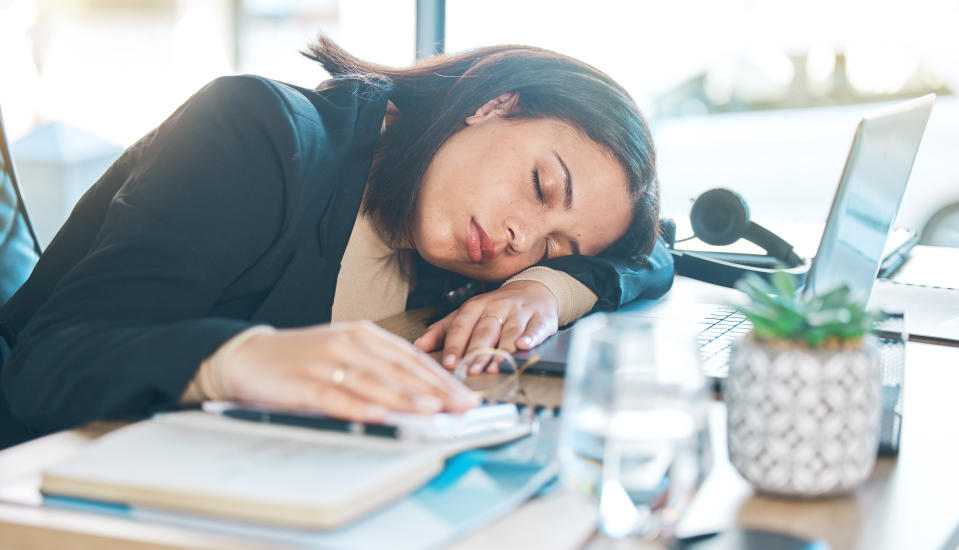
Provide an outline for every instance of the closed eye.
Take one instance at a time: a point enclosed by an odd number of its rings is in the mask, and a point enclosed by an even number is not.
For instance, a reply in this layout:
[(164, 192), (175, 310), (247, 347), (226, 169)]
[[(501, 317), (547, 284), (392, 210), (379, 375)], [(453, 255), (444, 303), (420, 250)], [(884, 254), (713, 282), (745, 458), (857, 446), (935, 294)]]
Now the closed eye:
[(544, 195), (542, 191), (538, 170), (534, 168), (532, 172), (532, 178), (534, 189), (536, 193), (538, 199), (542, 204), (546, 203)]
[[(534, 168), (532, 172), (532, 179), (535, 192), (540, 203), (545, 205), (546, 201), (542, 189), (539, 176), (538, 169)], [(540, 262), (544, 262), (549, 259), (549, 251), (550, 249), (548, 240), (544, 240), (544, 253), (540, 261)]]

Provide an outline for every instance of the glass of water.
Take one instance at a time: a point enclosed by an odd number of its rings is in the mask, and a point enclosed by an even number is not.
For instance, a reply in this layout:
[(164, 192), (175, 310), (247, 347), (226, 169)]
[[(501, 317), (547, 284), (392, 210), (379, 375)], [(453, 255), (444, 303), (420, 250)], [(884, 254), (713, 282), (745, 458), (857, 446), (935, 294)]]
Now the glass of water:
[(685, 324), (651, 319), (625, 314), (605, 315), (597, 314), (579, 322), (574, 329), (566, 375), (560, 453), (563, 482), (598, 501), (600, 531), (610, 537), (636, 536), (667, 540), (672, 537), (673, 528), (698, 488), (711, 463), (707, 421), (708, 391), (699, 366), (695, 333)]

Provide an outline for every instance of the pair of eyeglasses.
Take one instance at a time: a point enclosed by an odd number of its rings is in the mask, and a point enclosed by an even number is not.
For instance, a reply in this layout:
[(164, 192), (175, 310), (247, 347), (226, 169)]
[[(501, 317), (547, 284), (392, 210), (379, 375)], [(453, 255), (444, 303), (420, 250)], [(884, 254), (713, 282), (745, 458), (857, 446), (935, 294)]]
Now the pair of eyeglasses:
[(503, 378), (497, 379), (491, 386), (478, 390), (473, 390), (477, 395), (488, 402), (506, 401), (515, 396), (521, 397), (523, 401), (528, 401), (528, 397), (520, 382), (522, 374), (531, 366), (539, 361), (540, 355), (533, 355), (521, 365), (518, 365), (516, 359), (509, 353), (501, 349), (489, 348), (480, 348), (467, 353), (455, 366), (453, 373), (458, 380), (463, 381), (467, 378), (470, 367), (477, 365), (482, 365), (482, 372), (486, 372), (489, 367), (495, 364), (502, 368), (507, 365), (511, 368), (511, 372)]

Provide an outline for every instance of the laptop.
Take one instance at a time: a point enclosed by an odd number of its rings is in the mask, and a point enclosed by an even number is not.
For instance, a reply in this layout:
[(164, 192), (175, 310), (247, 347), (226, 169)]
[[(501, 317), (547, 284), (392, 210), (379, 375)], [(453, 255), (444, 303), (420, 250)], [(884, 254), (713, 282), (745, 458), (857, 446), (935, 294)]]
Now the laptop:
[[(902, 200), (916, 154), (935, 99), (935, 93), (898, 103), (866, 116), (859, 122), (816, 254), (802, 280), (800, 292), (823, 293), (845, 282), (861, 300), (868, 300), (884, 257), (884, 249)], [(705, 376), (716, 380), (725, 378), (728, 368), (729, 345), (735, 337), (751, 329), (748, 321), (732, 307), (701, 303), (675, 305), (668, 301), (638, 300), (618, 310), (653, 318), (680, 319), (700, 324), (700, 357)], [(564, 373), (571, 329), (567, 327), (533, 350), (514, 354), (521, 359), (538, 353), (541, 359), (529, 371), (557, 375)]]

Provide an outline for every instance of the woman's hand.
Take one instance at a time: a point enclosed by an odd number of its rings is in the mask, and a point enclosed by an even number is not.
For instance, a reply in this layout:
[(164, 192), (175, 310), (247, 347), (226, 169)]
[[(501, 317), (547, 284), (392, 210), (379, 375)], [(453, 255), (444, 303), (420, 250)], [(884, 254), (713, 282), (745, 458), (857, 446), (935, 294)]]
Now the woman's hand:
[(443, 411), (461, 412), (478, 405), (479, 401), (471, 391), (451, 376), (427, 355), (417, 350), (404, 340), (369, 322), (357, 322), (296, 329), (284, 329), (255, 336), (241, 345), (223, 366), (222, 381), (228, 394), (237, 400), (319, 411), (333, 416), (362, 421), (381, 422), (389, 411), (432, 413)]
[[(432, 351), (443, 347), (442, 365), (451, 370), (465, 354), (480, 348), (497, 347), (511, 353), (517, 350), (526, 350), (538, 345), (558, 329), (558, 304), (556, 298), (544, 284), (533, 281), (515, 281), (502, 286), (496, 290), (473, 297), (458, 309), (429, 327), (424, 335), (414, 342), (415, 346), (424, 351)], [(483, 369), (483, 365), (472, 365), (470, 373), (478, 373)], [(492, 364), (486, 371), (495, 372), (499, 368)]]

